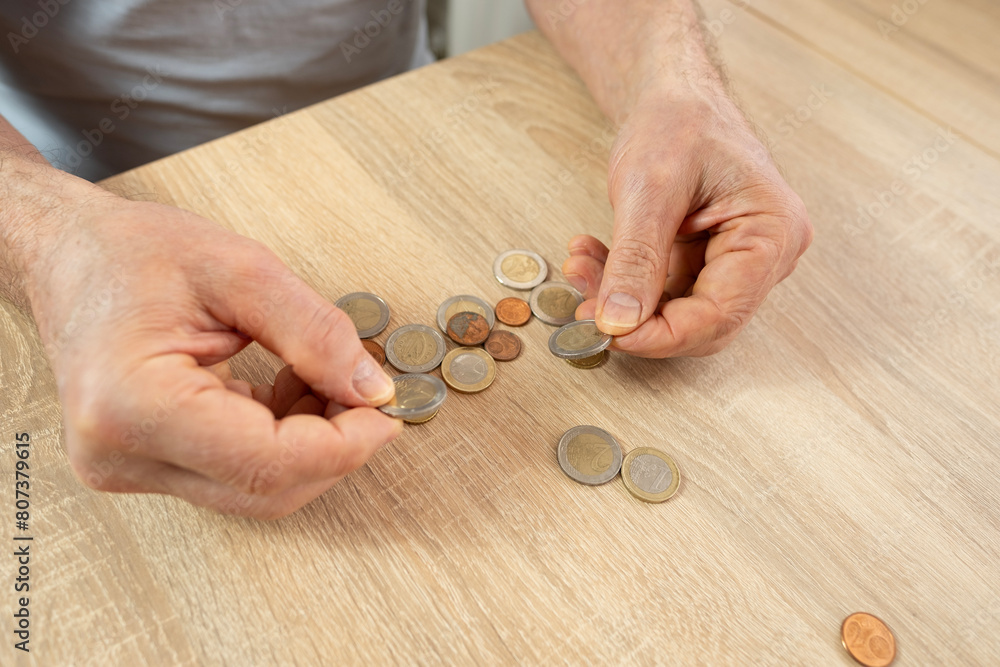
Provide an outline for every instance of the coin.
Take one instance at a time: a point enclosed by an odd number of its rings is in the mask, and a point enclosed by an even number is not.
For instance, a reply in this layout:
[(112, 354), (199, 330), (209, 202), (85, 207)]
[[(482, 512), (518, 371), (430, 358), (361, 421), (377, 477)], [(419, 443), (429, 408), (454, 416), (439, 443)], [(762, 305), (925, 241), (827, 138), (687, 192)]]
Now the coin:
[(501, 284), (514, 289), (530, 290), (544, 281), (548, 273), (547, 263), (541, 256), (533, 251), (516, 249), (503, 252), (495, 259), (493, 267), (494, 275)]
[(398, 328), (390, 336), (386, 343), (385, 350), (386, 356), (391, 365), (405, 373), (426, 373), (437, 367), (444, 357), (446, 349), (446, 343), (442, 335), (430, 327), (422, 324), (409, 324)]
[(410, 373), (394, 377), (395, 395), (391, 402), (378, 408), (391, 417), (399, 418), (409, 423), (423, 423), (434, 417), (447, 397), (447, 389), (444, 383), (438, 378), (431, 375), (419, 373)]
[(447, 384), (458, 391), (466, 393), (474, 393), (484, 390), (493, 382), (496, 372), (496, 366), (493, 358), (481, 348), (463, 347), (450, 351), (445, 357), (441, 368), (442, 376)]
[(531, 317), (531, 309), (529, 304), (525, 301), (516, 297), (507, 297), (498, 302), (495, 308), (496, 318), (503, 323), (510, 326), (520, 326), (528, 322)]
[(571, 478), (580, 483), (591, 485), (605, 484), (618, 474), (622, 464), (622, 451), (616, 439), (604, 430), (593, 426), (584, 425), (574, 427), (565, 432), (558, 443), (557, 456), (560, 467)]
[(555, 356), (566, 359), (580, 360), (597, 355), (607, 348), (614, 337), (599, 330), (594, 320), (579, 320), (567, 324), (554, 331), (549, 339), (549, 349)]
[(510, 332), (502, 330), (496, 330), (491, 333), (484, 346), (487, 352), (495, 359), (499, 361), (509, 361), (514, 359), (520, 354), (522, 346), (520, 339), (514, 334)]
[(365, 339), (373, 337), (382, 332), (388, 324), (390, 317), (390, 311), (385, 301), (376, 295), (364, 292), (356, 292), (343, 296), (334, 304), (346, 313), (355, 325), (359, 338)]
[(364, 348), (376, 361), (380, 366), (384, 364), (386, 360), (386, 356), (383, 347), (378, 343), (374, 341), (365, 339), (361, 341)]
[(603, 363), (607, 356), (607, 352), (603, 351), (593, 356), (581, 359), (566, 359), (565, 361), (572, 366), (581, 369), (590, 369), (595, 368)]
[(894, 635), (885, 623), (873, 615), (863, 612), (858, 612), (850, 615), (843, 621), (841, 631), (843, 645), (850, 655), (858, 662), (866, 667), (886, 667), (892, 663), (896, 655), (896, 643)]
[(490, 334), (490, 328), (485, 317), (477, 313), (469, 312), (460, 312), (451, 317), (447, 323), (446, 332), (451, 339), (460, 345), (469, 346), (479, 345), (485, 341)]
[(493, 309), (487, 302), (478, 297), (470, 295), (457, 295), (447, 299), (439, 306), (436, 318), (437, 324), (442, 332), (447, 332), (447, 322), (456, 314), (462, 312), (476, 312), (486, 318), (489, 328), (492, 329), (495, 323), (495, 317)]
[(673, 496), (677, 490), (680, 482), (680, 474), (675, 462), (665, 453), (656, 449), (647, 447), (640, 447), (631, 451), (626, 455), (621, 468), (623, 482), (631, 494), (641, 500), (652, 503), (662, 502)]
[(582, 295), (569, 284), (557, 282), (546, 282), (539, 285), (532, 290), (529, 299), (530, 306), (534, 315), (547, 324), (561, 326), (573, 321), (575, 316), (575, 310), (583, 301)]

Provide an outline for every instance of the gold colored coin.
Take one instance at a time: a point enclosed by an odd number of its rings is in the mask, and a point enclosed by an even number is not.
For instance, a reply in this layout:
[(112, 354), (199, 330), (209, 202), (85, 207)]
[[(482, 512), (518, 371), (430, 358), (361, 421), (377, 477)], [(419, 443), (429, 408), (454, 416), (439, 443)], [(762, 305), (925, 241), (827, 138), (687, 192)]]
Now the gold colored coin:
[(343, 311), (352, 321), (360, 338), (367, 339), (375, 336), (385, 329), (390, 319), (390, 313), (386, 302), (376, 295), (364, 292), (355, 292), (342, 297), (334, 304)]
[(582, 425), (571, 428), (563, 434), (557, 446), (557, 460), (565, 474), (579, 483), (591, 485), (600, 485), (612, 480), (618, 473), (622, 464), (622, 454), (620, 446), (615, 438), (605, 430), (589, 425)]
[(621, 469), (621, 476), (626, 487), (633, 496), (646, 502), (655, 503), (663, 502), (673, 496), (679, 487), (680, 479), (679, 470), (671, 457), (659, 450), (647, 447), (640, 447), (631, 451), (625, 456)]
[(494, 260), (493, 269), (494, 275), (500, 283), (513, 289), (530, 290), (544, 281), (548, 273), (548, 267), (544, 259), (538, 254), (529, 250), (514, 249), (503, 252)]
[(859, 663), (867, 667), (886, 667), (892, 663), (896, 655), (896, 643), (894, 635), (885, 623), (874, 615), (863, 612), (858, 612), (850, 615), (843, 621), (841, 631), (843, 645), (850, 655)]
[(538, 275), (540, 271), (540, 267), (537, 261), (529, 256), (521, 254), (515, 254), (507, 257), (501, 262), (501, 269), (504, 274), (515, 282), (526, 283), (535, 279)]
[(576, 308), (583, 302), (583, 297), (577, 290), (567, 283), (555, 282), (545, 282), (534, 288), (529, 297), (529, 304), (534, 315), (547, 324), (558, 326), (566, 325), (574, 320)]
[(592, 369), (602, 364), (606, 357), (606, 351), (602, 351), (595, 355), (582, 359), (566, 359), (565, 361), (574, 367), (582, 369)]
[(386, 342), (385, 351), (387, 359), (394, 367), (405, 373), (427, 373), (439, 365), (446, 352), (446, 344), (443, 336), (432, 328), (422, 324), (409, 324), (399, 328), (391, 334)]
[(442, 377), (449, 386), (458, 391), (466, 393), (475, 393), (485, 389), (495, 380), (496, 368), (494, 360), (486, 351), (480, 348), (462, 347), (451, 351), (445, 357), (441, 366)]

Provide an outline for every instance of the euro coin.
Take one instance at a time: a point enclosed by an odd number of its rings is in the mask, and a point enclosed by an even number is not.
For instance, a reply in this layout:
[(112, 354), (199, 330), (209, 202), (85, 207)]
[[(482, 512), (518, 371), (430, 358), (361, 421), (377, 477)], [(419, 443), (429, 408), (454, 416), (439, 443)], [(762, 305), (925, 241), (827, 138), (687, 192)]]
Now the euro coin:
[(495, 317), (493, 309), (487, 302), (480, 298), (472, 295), (457, 295), (447, 299), (439, 306), (436, 317), (437, 324), (442, 332), (447, 332), (447, 322), (455, 315), (461, 312), (472, 312), (483, 316), (487, 321), (488, 326), (491, 330), (495, 323)]
[(595, 368), (602, 364), (608, 354), (603, 351), (591, 357), (580, 359), (566, 359), (565, 361), (573, 367), (583, 369), (590, 369)]
[(530, 290), (544, 281), (548, 273), (547, 262), (538, 254), (528, 250), (515, 249), (503, 252), (495, 259), (493, 267), (494, 275), (500, 283), (513, 289)]
[(574, 427), (565, 432), (557, 445), (557, 456), (559, 464), (566, 475), (579, 483), (591, 485), (599, 485), (608, 482), (617, 475), (622, 465), (622, 450), (616, 439), (604, 430), (594, 426), (585, 425)]
[(490, 328), (485, 317), (477, 313), (465, 312), (460, 312), (451, 317), (447, 323), (446, 332), (451, 339), (462, 346), (474, 346), (483, 343), (490, 334)]
[(463, 347), (450, 351), (444, 358), (441, 368), (442, 376), (447, 384), (455, 390), (466, 393), (474, 393), (484, 390), (493, 382), (496, 372), (496, 366), (493, 358), (481, 348)]
[(549, 348), (552, 354), (560, 358), (578, 360), (589, 358), (601, 353), (612, 343), (613, 337), (599, 330), (594, 320), (578, 320), (565, 325), (553, 332), (549, 339)]
[(870, 614), (862, 612), (850, 614), (842, 623), (841, 633), (843, 646), (856, 661), (866, 667), (886, 667), (892, 663), (896, 655), (896, 643), (894, 635), (885, 623), (880, 619)]
[(386, 360), (384, 349), (380, 344), (374, 341), (365, 339), (361, 341), (363, 346), (368, 353), (375, 359), (379, 366), (383, 365)]
[(583, 302), (583, 297), (577, 290), (567, 283), (553, 282), (547, 282), (539, 285), (532, 290), (529, 299), (530, 306), (534, 315), (547, 324), (558, 326), (562, 326), (574, 321), (576, 308)]
[(514, 334), (510, 332), (502, 330), (496, 330), (491, 333), (484, 345), (485, 350), (497, 361), (509, 361), (515, 359), (520, 354), (522, 347), (520, 339)]
[(531, 309), (529, 304), (525, 301), (516, 297), (507, 297), (498, 302), (495, 308), (496, 318), (501, 322), (509, 326), (520, 326), (526, 324), (531, 318)]
[(374, 294), (363, 292), (358, 292), (344, 295), (334, 304), (347, 314), (354, 324), (359, 338), (365, 339), (373, 337), (382, 332), (388, 324), (390, 317), (390, 311), (385, 301)]
[(437, 367), (443, 359), (446, 351), (446, 342), (441, 334), (428, 326), (420, 324), (409, 324), (398, 328), (390, 336), (386, 343), (385, 350), (386, 356), (391, 365), (404, 373), (426, 373)]
[(673, 459), (663, 452), (650, 447), (640, 447), (631, 451), (626, 455), (621, 468), (623, 482), (630, 493), (641, 500), (652, 503), (664, 502), (675, 494), (681, 481), (679, 471)]
[(447, 397), (447, 389), (444, 383), (437, 377), (426, 374), (409, 373), (394, 377), (395, 395), (391, 403), (378, 407), (380, 411), (392, 417), (399, 418), (409, 423), (423, 423), (434, 417)]

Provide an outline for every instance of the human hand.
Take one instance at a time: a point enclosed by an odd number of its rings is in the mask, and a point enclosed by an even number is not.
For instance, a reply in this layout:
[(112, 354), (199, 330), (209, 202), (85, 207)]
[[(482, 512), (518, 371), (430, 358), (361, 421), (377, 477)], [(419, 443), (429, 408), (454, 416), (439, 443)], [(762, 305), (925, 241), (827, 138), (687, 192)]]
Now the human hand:
[(611, 154), (608, 188), (615, 214), (611, 249), (589, 235), (576, 236), (569, 243), (570, 256), (561, 267), (565, 276), (588, 299), (577, 309), (577, 319), (596, 319), (600, 330), (616, 336), (613, 347), (643, 357), (703, 356), (720, 351), (743, 329), (772, 288), (791, 273), (814, 234), (802, 201), (783, 180), (768, 153), (733, 102), (718, 86), (681, 86), (666, 90), (650, 87), (638, 99), (622, 126)]
[[(363, 348), (350, 319), (299, 279), (268, 249), (192, 213), (157, 204), (126, 201), (87, 184), (61, 198), (59, 231), (24, 269), (27, 294), (56, 377), (63, 408), (67, 449), (74, 472), (89, 486), (108, 491), (172, 494), (201, 506), (261, 518), (276, 518), (290, 513), (317, 497), (400, 433), (403, 424), (370, 407), (386, 403), (393, 395), (393, 383)], [(223, 362), (249, 344), (254, 339), (289, 363), (272, 385), (253, 387), (232, 378)]]

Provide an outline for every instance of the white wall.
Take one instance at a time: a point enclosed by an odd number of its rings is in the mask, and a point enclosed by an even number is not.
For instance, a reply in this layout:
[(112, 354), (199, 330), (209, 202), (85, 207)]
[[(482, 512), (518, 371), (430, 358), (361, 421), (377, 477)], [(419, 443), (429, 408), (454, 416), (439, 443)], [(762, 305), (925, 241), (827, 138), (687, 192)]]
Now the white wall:
[(506, 38), (533, 28), (534, 26), (525, 8), (522, 0), (449, 0), (448, 23), (448, 53), (453, 56)]

